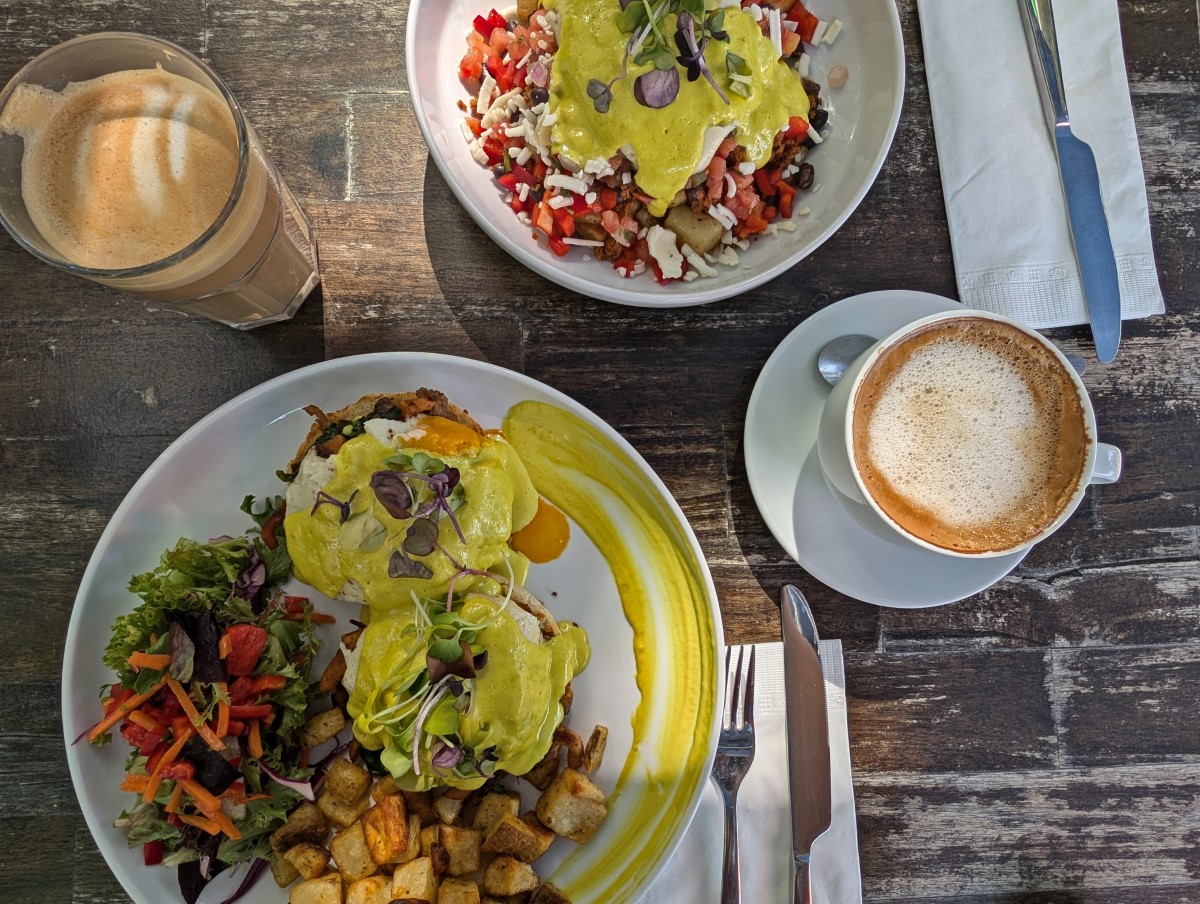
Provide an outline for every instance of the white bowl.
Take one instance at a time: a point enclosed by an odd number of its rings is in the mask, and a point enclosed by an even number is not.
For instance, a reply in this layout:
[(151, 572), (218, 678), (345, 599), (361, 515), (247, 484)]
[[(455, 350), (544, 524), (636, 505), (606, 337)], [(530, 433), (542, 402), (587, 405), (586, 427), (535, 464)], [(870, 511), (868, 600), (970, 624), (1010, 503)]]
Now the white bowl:
[[(720, 276), (660, 286), (649, 273), (627, 280), (607, 262), (584, 260), (580, 248), (558, 259), (510, 210), (489, 169), (478, 164), (471, 156), (460, 125), (464, 115), (456, 104), (471, 98), (457, 74), (473, 17), (492, 8), (489, 0), (412, 0), (407, 27), (407, 74), (416, 116), (433, 159), (457, 198), (484, 231), (518, 261), (559, 285), (599, 299), (641, 307), (675, 307), (702, 304), (732, 297), (773, 279), (813, 252), (842, 225), (862, 200), (881, 168), (897, 127), (904, 90), (904, 52), (896, 5), (872, 0), (811, 0), (811, 11), (825, 20), (840, 19), (845, 26), (834, 44), (813, 49), (811, 77), (822, 84), (822, 95), (831, 112), (826, 138), (810, 155), (820, 191), (798, 195), (797, 205), (811, 207), (811, 214), (793, 217), (797, 230), (753, 241), (736, 268), (719, 268)], [(845, 87), (832, 92), (825, 85), (827, 69), (840, 63), (850, 71)]]

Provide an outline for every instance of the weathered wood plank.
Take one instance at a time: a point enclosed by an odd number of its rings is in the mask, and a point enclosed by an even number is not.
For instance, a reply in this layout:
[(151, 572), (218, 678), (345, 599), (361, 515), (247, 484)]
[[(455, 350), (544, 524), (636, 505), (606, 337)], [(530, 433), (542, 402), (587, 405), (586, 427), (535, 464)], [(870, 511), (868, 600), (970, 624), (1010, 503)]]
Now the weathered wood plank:
[[(0, 724), (6, 728), (0, 738), (0, 798), (5, 813), (73, 812), (76, 808), (74, 789), (67, 769), (62, 733), (59, 684), (52, 681), (25, 681), (18, 683), (0, 682)], [(101, 713), (97, 693), (97, 712)]]
[[(74, 835), (83, 818), (75, 813), (29, 815), (29, 811), (13, 813), (6, 808), (5, 816), (0, 817), (0, 836), (3, 840), (3, 853), (0, 857), (0, 887), (5, 901), (14, 904), (73, 904), (73, 884), (79, 875), (74, 856)], [(115, 881), (101, 858), (99, 865), (101, 875), (115, 886)], [(121, 896), (105, 899), (118, 902)]]

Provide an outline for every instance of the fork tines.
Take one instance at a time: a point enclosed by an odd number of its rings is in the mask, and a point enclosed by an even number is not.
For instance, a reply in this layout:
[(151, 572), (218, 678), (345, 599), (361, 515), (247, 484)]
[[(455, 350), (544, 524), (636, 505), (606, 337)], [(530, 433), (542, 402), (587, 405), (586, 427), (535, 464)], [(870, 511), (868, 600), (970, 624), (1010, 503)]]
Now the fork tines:
[[(727, 729), (753, 731), (754, 702), (755, 648), (751, 644), (749, 658), (745, 657), (745, 645), (727, 647), (725, 660), (726, 676), (726, 689), (724, 713), (722, 728)], [(732, 654), (736, 649), (737, 655), (735, 662)]]

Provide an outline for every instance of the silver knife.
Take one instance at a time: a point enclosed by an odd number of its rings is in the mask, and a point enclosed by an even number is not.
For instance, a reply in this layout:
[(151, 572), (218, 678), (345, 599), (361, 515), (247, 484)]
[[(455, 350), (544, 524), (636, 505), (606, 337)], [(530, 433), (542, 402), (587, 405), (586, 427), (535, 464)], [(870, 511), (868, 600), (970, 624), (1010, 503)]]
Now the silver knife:
[(1121, 317), (1118, 273), (1102, 199), (1095, 157), (1090, 147), (1072, 133), (1059, 57), (1051, 0), (1018, 0), (1046, 114), (1054, 143), (1067, 208), (1070, 231), (1077, 258), (1097, 356), (1101, 363), (1108, 363), (1116, 356), (1121, 336)]
[(784, 585), (781, 603), (787, 726), (789, 779), (792, 809), (793, 855), (795, 865), (794, 904), (811, 904), (809, 867), (813, 842), (830, 827), (832, 815), (831, 771), (824, 681), (818, 650), (819, 637), (809, 606), (800, 591), (792, 585)]

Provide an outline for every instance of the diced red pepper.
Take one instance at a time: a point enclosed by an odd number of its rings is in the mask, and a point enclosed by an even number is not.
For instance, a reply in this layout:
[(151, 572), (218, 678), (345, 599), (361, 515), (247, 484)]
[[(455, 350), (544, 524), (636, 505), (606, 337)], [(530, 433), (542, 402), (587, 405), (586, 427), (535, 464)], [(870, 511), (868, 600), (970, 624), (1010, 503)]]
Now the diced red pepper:
[(270, 715), (273, 709), (270, 703), (255, 705), (234, 705), (230, 706), (229, 716), (231, 720), (263, 719)]
[(238, 720), (230, 719), (227, 729), (227, 736), (236, 737), (240, 737), (246, 733), (247, 727), (244, 722)]
[(573, 214), (585, 214), (591, 211), (591, 207), (584, 196), (576, 194), (573, 197), (571, 210)]
[(225, 661), (227, 672), (232, 676), (247, 675), (253, 672), (265, 647), (267, 639), (267, 631), (262, 627), (246, 624), (236, 624), (227, 629), (225, 635), (231, 641), (231, 650)]
[(487, 21), (493, 28), (502, 28), (507, 29), (507, 22), (501, 14), (493, 7), (488, 14)]
[(192, 780), (195, 776), (195, 767), (193, 763), (186, 761), (178, 761), (163, 768), (159, 774), (162, 779), (175, 781), (184, 780)]
[(576, 228), (574, 215), (572, 211), (566, 208), (553, 209), (553, 213), (555, 224), (557, 231), (561, 233), (563, 237), (571, 237), (575, 234)]
[(761, 196), (765, 198), (773, 196), (776, 192), (775, 185), (772, 183), (770, 171), (761, 168), (755, 171), (754, 176), (756, 185)]
[(473, 25), (474, 29), (482, 35), (485, 40), (489, 38), (492, 31), (495, 27), (488, 19), (480, 15), (474, 16)]
[(161, 840), (156, 840), (143, 843), (143, 862), (145, 866), (151, 866), (161, 864), (165, 853), (165, 843)]
[(499, 184), (510, 191), (515, 191), (518, 183), (518, 180), (515, 174), (510, 171), (510, 172), (503, 174), (497, 178)]
[(769, 205), (764, 207), (762, 214), (762, 217), (769, 222), (775, 218), (777, 213), (777, 207)]
[(791, 218), (793, 214), (793, 207), (796, 188), (787, 182), (781, 181), (778, 186), (779, 194), (779, 213), (785, 218)]
[(497, 139), (493, 137), (485, 140), (482, 148), (487, 156), (489, 166), (496, 166), (502, 164), (504, 153), (504, 148), (502, 143)]
[(562, 257), (568, 253), (570, 248), (562, 239), (556, 236), (552, 236), (549, 240), (549, 247), (557, 256)]
[(789, 127), (785, 132), (785, 137), (789, 139), (802, 140), (806, 138), (809, 130), (809, 123), (804, 117), (797, 116), (789, 118)]
[(768, 224), (767, 220), (760, 216), (752, 213), (747, 219), (744, 225), (749, 234), (758, 234), (765, 230)]
[(531, 186), (535, 184), (534, 177), (529, 171), (519, 164), (513, 163), (510, 171), (518, 183), (530, 184)]
[(119, 683), (115, 683), (111, 686), (109, 696), (104, 705), (105, 714), (108, 714), (119, 705), (136, 694), (133, 690), (124, 688)]
[(615, 189), (603, 188), (600, 192), (600, 206), (602, 211), (612, 210), (616, 207), (618, 199), (618, 194)]
[(805, 43), (811, 44), (816, 29), (819, 23), (819, 18), (808, 11), (800, 0), (798, 0), (784, 16), (798, 24), (797, 33)]
[(479, 137), (483, 132), (482, 124), (480, 119), (476, 117), (467, 117), (466, 121), (468, 126), (475, 137)]

